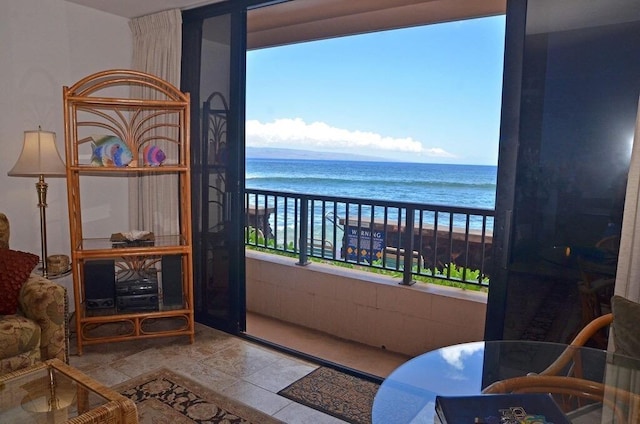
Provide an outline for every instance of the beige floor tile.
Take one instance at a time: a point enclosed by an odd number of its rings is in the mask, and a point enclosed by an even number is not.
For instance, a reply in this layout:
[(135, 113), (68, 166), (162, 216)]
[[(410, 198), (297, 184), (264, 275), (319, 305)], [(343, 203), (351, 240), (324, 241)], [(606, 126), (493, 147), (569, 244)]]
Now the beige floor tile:
[(106, 343), (97, 345), (85, 346), (83, 350), (83, 355), (78, 355), (77, 353), (75, 337), (72, 336), (70, 343), (70, 359), (73, 359), (76, 367), (96, 365), (102, 365), (106, 363), (116, 362), (147, 348), (148, 345), (145, 340), (135, 340), (119, 342)]
[(346, 422), (337, 418), (320, 412), (316, 410), (300, 404), (293, 402), (272, 416), (289, 424), (341, 424)]
[(210, 366), (233, 376), (240, 378), (249, 376), (263, 369), (279, 360), (282, 356), (281, 354), (252, 344), (248, 342), (244, 344), (234, 345), (218, 352), (212, 357), (203, 361), (203, 364)]
[[(339, 424), (343, 421), (277, 395), (278, 391), (315, 369), (319, 364), (265, 346), (244, 338), (236, 337), (200, 324), (195, 324), (196, 337), (192, 345), (186, 337), (173, 337), (102, 344), (93, 346), (86, 346), (82, 356), (75, 355), (75, 339), (71, 340), (71, 364), (107, 386), (114, 386), (141, 374), (165, 367), (216, 391), (223, 393), (290, 424)], [(290, 348), (374, 375), (385, 376), (410, 357), (355, 343), (348, 342), (319, 332), (306, 330), (277, 321), (248, 314), (248, 334)]]
[(221, 392), (226, 388), (238, 382), (238, 378), (225, 373), (215, 368), (209, 366), (201, 362), (191, 363), (184, 361), (174, 365), (171, 369), (172, 371), (191, 379), (208, 388), (216, 391)]
[(149, 348), (118, 361), (110, 363), (112, 367), (122, 373), (133, 377), (150, 372), (162, 367), (172, 368), (174, 364), (178, 363), (183, 360), (178, 351), (168, 351), (157, 348)]
[[(124, 382), (130, 379), (131, 377), (127, 375), (122, 373), (108, 365), (98, 366), (95, 365), (88, 369), (82, 369), (83, 373), (87, 374), (92, 378), (100, 382), (104, 385), (108, 387), (114, 386)], [(69, 361), (72, 366), (74, 365), (73, 361)]]
[(388, 351), (384, 349), (374, 347), (337, 338), (328, 334), (283, 322), (275, 319), (251, 313), (247, 313), (247, 334), (269, 341), (278, 345), (284, 346), (310, 355), (366, 373), (383, 378), (387, 376), (396, 368), (411, 358), (410, 356)]
[(298, 360), (287, 358), (283, 358), (255, 373), (243, 378), (246, 381), (275, 393), (283, 389), (312, 371), (317, 368), (317, 365), (313, 365), (309, 363)]
[(287, 399), (265, 389), (244, 381), (240, 381), (235, 384), (226, 388), (222, 393), (248, 405), (265, 413), (272, 415), (276, 413), (292, 402)]

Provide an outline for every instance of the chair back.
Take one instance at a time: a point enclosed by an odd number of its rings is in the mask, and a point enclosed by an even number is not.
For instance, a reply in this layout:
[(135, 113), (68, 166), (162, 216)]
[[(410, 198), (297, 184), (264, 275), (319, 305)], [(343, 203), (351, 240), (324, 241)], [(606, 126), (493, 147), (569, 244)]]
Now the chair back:
[(546, 375), (527, 375), (498, 381), (488, 386), (483, 390), (483, 394), (510, 393), (550, 393), (565, 413), (572, 413), (591, 404), (601, 403), (603, 407), (611, 410), (617, 424), (636, 423), (640, 422), (640, 395), (634, 394), (627, 391), (596, 382), (574, 377)]

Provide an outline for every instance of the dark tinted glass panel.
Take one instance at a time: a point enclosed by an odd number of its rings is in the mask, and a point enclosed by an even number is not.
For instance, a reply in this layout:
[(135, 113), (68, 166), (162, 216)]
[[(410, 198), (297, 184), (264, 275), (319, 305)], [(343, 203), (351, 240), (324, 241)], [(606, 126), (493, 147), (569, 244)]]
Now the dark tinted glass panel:
[(542, 1), (528, 0), (522, 83), (517, 167), (513, 211), (513, 221), (504, 338), (567, 341), (591, 315), (607, 312), (609, 291), (595, 294), (585, 292), (584, 281), (592, 274), (598, 279), (614, 277), (626, 185), (640, 86), (640, 10), (636, 1)]

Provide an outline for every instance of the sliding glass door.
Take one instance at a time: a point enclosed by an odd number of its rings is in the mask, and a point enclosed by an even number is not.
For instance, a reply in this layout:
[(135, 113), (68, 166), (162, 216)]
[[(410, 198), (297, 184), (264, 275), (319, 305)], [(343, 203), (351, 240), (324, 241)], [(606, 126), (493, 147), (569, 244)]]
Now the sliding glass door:
[(488, 303), (486, 339), (528, 339), (566, 342), (591, 318), (606, 311), (612, 286), (597, 295), (587, 283), (587, 275), (597, 268), (598, 278), (614, 280), (627, 176), (640, 86), (640, 11), (636, 0), (620, 0), (611, 5), (609, 0), (585, 1), (508, 0), (505, 63), (494, 241), (494, 259)]
[(193, 181), (193, 200), (195, 309), (197, 321), (234, 334), (245, 329), (245, 303), (244, 246), (242, 234), (243, 223), (244, 151), (245, 69), (246, 35), (246, 8), (241, 4), (234, 5), (224, 4), (183, 12), (183, 64), (182, 89), (191, 94), (191, 122)]

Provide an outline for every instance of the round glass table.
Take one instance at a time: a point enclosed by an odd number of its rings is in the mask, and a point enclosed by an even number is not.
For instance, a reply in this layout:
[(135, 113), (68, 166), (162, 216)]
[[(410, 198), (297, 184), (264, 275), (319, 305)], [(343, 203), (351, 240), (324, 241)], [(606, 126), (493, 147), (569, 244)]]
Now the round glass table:
[[(565, 344), (528, 341), (488, 341), (453, 345), (425, 353), (406, 362), (391, 373), (382, 383), (374, 399), (372, 410), (372, 423), (378, 424), (435, 423), (435, 399), (437, 395), (448, 396), (479, 395), (488, 386), (496, 381), (543, 372), (569, 347)], [(640, 361), (597, 349), (581, 347), (572, 349), (571, 360), (557, 373), (564, 376), (574, 371), (580, 378), (630, 390), (634, 380), (639, 380)], [(637, 373), (634, 378), (628, 376), (633, 373)]]

